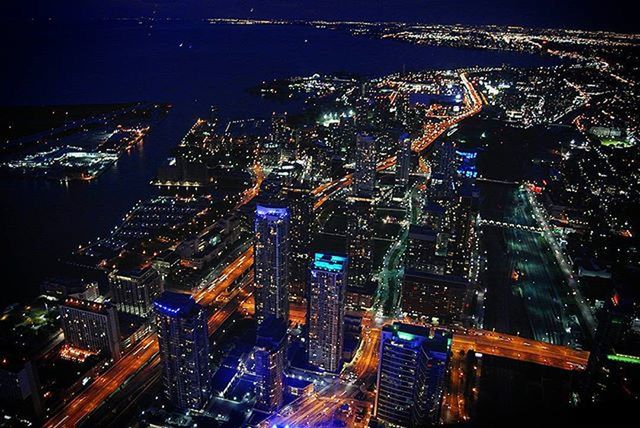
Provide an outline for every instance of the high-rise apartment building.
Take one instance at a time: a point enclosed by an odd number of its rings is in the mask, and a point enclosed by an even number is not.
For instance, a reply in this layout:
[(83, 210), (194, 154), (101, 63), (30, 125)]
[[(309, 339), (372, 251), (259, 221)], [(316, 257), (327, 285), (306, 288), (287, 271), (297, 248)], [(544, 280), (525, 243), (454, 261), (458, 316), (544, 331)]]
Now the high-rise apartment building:
[(275, 317), (288, 321), (289, 295), (289, 265), (290, 261), (289, 232), (290, 212), (286, 205), (276, 202), (260, 203), (256, 206), (254, 226), (255, 235), (254, 266), (255, 308), (256, 318), (259, 324), (269, 317)]
[(211, 390), (209, 360), (209, 344), (207, 318), (204, 310), (190, 295), (172, 292), (165, 292), (153, 302), (155, 313), (161, 364), (163, 370), (162, 379), (165, 398), (169, 404), (181, 410), (192, 409), (200, 409), (207, 403)]
[(345, 303), (347, 272), (347, 258), (343, 256), (320, 253), (316, 253), (311, 264), (308, 295), (307, 325), (308, 329), (308, 360), (311, 365), (330, 372), (335, 372), (339, 370), (343, 351)]

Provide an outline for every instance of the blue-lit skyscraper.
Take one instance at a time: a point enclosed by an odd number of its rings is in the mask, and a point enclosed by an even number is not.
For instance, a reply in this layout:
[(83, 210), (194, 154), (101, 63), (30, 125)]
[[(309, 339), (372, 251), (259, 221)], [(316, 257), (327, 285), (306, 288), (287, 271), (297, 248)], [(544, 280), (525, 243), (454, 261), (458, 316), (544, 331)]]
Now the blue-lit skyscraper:
[(202, 408), (208, 400), (210, 392), (209, 346), (207, 321), (205, 311), (190, 295), (172, 292), (164, 292), (154, 303), (161, 362), (163, 370), (163, 388), (167, 402), (181, 410)]
[(282, 406), (284, 389), (284, 372), (286, 357), (287, 331), (287, 324), (283, 319), (271, 317), (264, 320), (257, 330), (257, 339), (254, 351), (255, 373), (259, 378), (256, 388), (256, 408), (266, 412), (273, 412)]
[(392, 325), (384, 327), (382, 332), (377, 384), (377, 392), (374, 413), (378, 420), (393, 425), (405, 427), (418, 427), (438, 423), (445, 378), (451, 345), (451, 333), (441, 329), (430, 329), (425, 327), (400, 323), (396, 322)]
[(255, 235), (254, 268), (255, 300), (255, 308), (256, 318), (259, 324), (269, 317), (281, 318), (288, 323), (289, 285), (289, 222), (290, 216), (288, 208), (284, 205), (279, 203), (260, 203), (256, 206), (254, 227)]
[(343, 334), (347, 272), (347, 258), (343, 256), (316, 253), (311, 264), (311, 272), (309, 282), (307, 319), (308, 333), (308, 363), (325, 371), (335, 372), (339, 370), (343, 347)]

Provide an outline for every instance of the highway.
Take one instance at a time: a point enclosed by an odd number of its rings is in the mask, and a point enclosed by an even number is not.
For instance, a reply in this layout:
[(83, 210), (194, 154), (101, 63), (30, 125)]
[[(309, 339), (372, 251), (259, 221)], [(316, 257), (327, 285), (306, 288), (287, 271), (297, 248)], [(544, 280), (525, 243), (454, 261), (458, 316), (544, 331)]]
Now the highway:
[(251, 246), (246, 250), (237, 258), (230, 263), (221, 271), (219, 276), (208, 285), (195, 294), (194, 299), (200, 304), (204, 306), (212, 305), (216, 300), (223, 296), (225, 290), (250, 269), (253, 264), (253, 246)]
[[(339, 380), (311, 396), (298, 401), (284, 408), (281, 413), (265, 421), (263, 426), (314, 426), (319, 424), (333, 413), (337, 408), (346, 403), (368, 382), (373, 382), (377, 369), (380, 339), (380, 326), (374, 326), (373, 318), (377, 314), (369, 313), (363, 317), (362, 336), (360, 346), (352, 363), (343, 368)], [(465, 98), (466, 106), (459, 115), (442, 121), (437, 124), (430, 123), (426, 125), (422, 136), (412, 142), (412, 151), (419, 153), (427, 148), (448, 129), (463, 120), (478, 113), (482, 108), (482, 100), (465, 73), (461, 73), (460, 77), (467, 91)], [(352, 181), (352, 175), (348, 175), (338, 180), (323, 184), (315, 189), (313, 193), (317, 200), (314, 208), (318, 209), (336, 192), (350, 185)], [(383, 171), (395, 165), (397, 157), (393, 156), (380, 161), (377, 166), (377, 171)], [(428, 173), (428, 167), (424, 164), (423, 169)]]
[(589, 305), (584, 298), (573, 274), (573, 270), (563, 251), (552, 232), (552, 228), (548, 222), (546, 212), (539, 202), (536, 199), (534, 194), (527, 188), (525, 191), (526, 197), (532, 210), (534, 217), (543, 230), (543, 235), (550, 248), (551, 253), (553, 254), (560, 269), (566, 279), (568, 285), (572, 291), (573, 299), (577, 307), (584, 326), (584, 330), (590, 335), (595, 334), (596, 325), (596, 321)]
[[(412, 152), (421, 153), (446, 131), (463, 120), (476, 114), (482, 110), (483, 104), (481, 97), (473, 85), (469, 80), (467, 74), (463, 72), (460, 74), (460, 78), (466, 90), (465, 97), (465, 106), (459, 114), (448, 118), (437, 123), (429, 122), (424, 125), (422, 137), (415, 139), (412, 143)], [(351, 185), (353, 178), (353, 174), (348, 174), (340, 179), (321, 184), (314, 189), (311, 193), (317, 198), (313, 209), (318, 209), (334, 194), (339, 190)], [(377, 171), (383, 171), (390, 168), (396, 164), (396, 157), (392, 156), (378, 162), (377, 167)], [(429, 168), (423, 162), (420, 166), (421, 172), (430, 173)]]
[[(158, 346), (156, 334), (149, 334), (128, 353), (68, 403), (64, 407), (61, 411), (46, 422), (44, 427), (75, 427), (122, 387), (144, 367), (148, 364), (159, 365)], [(465, 73), (461, 73), (461, 79), (467, 90), (467, 105), (461, 114), (437, 124), (425, 126), (424, 135), (412, 143), (412, 151), (420, 152), (425, 149), (450, 127), (481, 110), (483, 103)], [(253, 254), (250, 248), (223, 270), (223, 275), (196, 295), (196, 299), (204, 304), (214, 302), (226, 288), (249, 271), (253, 262)], [(377, 344), (379, 340), (379, 330), (370, 328), (363, 335), (363, 341), (351, 368), (357, 377), (357, 383), (364, 384), (377, 368)], [(240, 286), (209, 319), (209, 333), (213, 334), (234, 312), (251, 299), (251, 288)], [(338, 405), (344, 402), (344, 397), (354, 395), (359, 390), (352, 384), (339, 381), (326, 390), (333, 398), (325, 398), (296, 411), (296, 420), (309, 420), (327, 400)], [(318, 208), (335, 193), (351, 184), (352, 176), (348, 175), (339, 180), (321, 185), (313, 191), (317, 199), (314, 209)], [(248, 203), (258, 194), (264, 177), (263, 169), (257, 164), (253, 166), (254, 186), (244, 192), (238, 206)], [(395, 164), (395, 157), (391, 157), (379, 162), (377, 170), (386, 170)], [(342, 397), (338, 401), (333, 397)]]
[[(148, 366), (159, 367), (158, 343), (156, 333), (151, 333), (144, 338), (129, 352), (68, 403), (64, 403), (64, 408), (57, 414), (48, 420), (44, 426), (52, 428), (65, 427), (75, 427), (100, 406), (104, 402), (138, 376), (141, 369)], [(224, 323), (234, 313), (252, 297), (252, 281), (245, 281), (226, 296), (222, 294), (236, 281), (240, 279), (250, 272), (253, 261), (253, 247), (252, 246), (224, 268), (218, 277), (196, 294), (195, 299), (204, 306), (209, 306), (217, 302), (223, 305), (208, 319), (209, 334), (213, 335)], [(259, 166), (254, 166), (255, 181), (254, 186), (245, 192), (240, 204), (248, 203), (257, 194), (261, 183), (264, 178), (262, 170)], [(147, 370), (147, 374), (155, 372)]]
[(62, 427), (74, 427), (95, 410), (106, 400), (115, 393), (134, 375), (148, 363), (157, 365), (159, 361), (157, 337), (155, 333), (148, 335), (142, 340), (129, 352), (98, 378), (69, 402), (65, 404), (64, 410), (46, 422), (44, 426), (53, 428)]
[[(488, 269), (486, 273), (487, 294), (486, 299), (485, 328), (493, 329), (559, 345), (575, 346), (580, 344), (580, 329), (572, 315), (570, 304), (575, 300), (566, 284), (566, 274), (558, 263), (546, 233), (547, 227), (539, 225), (525, 191), (510, 185), (482, 183), (483, 201), (480, 214), (487, 218), (482, 227), (482, 239), (487, 249)], [(514, 227), (504, 225), (521, 225)]]
[(446, 391), (443, 399), (442, 412), (442, 420), (447, 424), (459, 423), (469, 420), (469, 414), (467, 408), (464, 386), (465, 369), (464, 365), (465, 359), (459, 352), (452, 352), (448, 369), (449, 369)]
[[(151, 333), (140, 342), (134, 346), (133, 350), (115, 363), (111, 368), (101, 375), (81, 393), (65, 405), (64, 409), (58, 414), (45, 423), (44, 427), (75, 427), (86, 417), (94, 411), (106, 400), (124, 388), (130, 382), (140, 383), (141, 381), (138, 377), (143, 373), (138, 373), (145, 367), (159, 367), (160, 357), (159, 359), (157, 337), (156, 333)], [(251, 298), (252, 281), (244, 281), (229, 297), (227, 302), (212, 314), (208, 320), (209, 334), (212, 335), (238, 310), (241, 305)], [(145, 370), (150, 377), (154, 374), (154, 370)]]
[[(365, 316), (363, 320), (362, 341), (351, 364), (345, 365), (338, 379), (319, 391), (307, 397), (302, 398), (285, 407), (277, 414), (261, 423), (261, 427), (284, 426), (311, 427), (317, 426), (324, 422), (328, 422), (339, 407), (346, 403), (351, 404), (355, 395), (375, 382), (379, 355), (380, 339), (380, 328), (372, 324), (371, 317)], [(363, 422), (362, 426), (366, 426)]]
[(565, 346), (555, 345), (540, 341), (536, 341), (516, 336), (483, 330), (467, 330), (463, 331), (455, 331), (451, 350), (455, 352), (472, 350), (479, 353), (543, 365), (568, 370), (583, 370), (586, 366), (590, 352), (573, 349)]

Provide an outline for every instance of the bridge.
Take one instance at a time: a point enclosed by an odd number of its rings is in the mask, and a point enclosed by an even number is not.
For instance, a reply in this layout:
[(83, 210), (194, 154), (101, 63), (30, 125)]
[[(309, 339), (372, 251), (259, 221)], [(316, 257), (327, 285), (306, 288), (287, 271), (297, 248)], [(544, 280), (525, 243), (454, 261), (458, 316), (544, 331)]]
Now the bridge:
[(494, 220), (481, 219), (477, 222), (479, 226), (486, 226), (484, 225), (493, 226), (507, 228), (513, 228), (531, 232), (536, 233), (543, 233), (544, 231), (543, 229), (535, 226), (526, 225), (506, 222)]
[(518, 336), (483, 330), (466, 329), (454, 332), (452, 351), (473, 351), (484, 354), (568, 370), (585, 370), (589, 356), (589, 352), (558, 345), (554, 345), (544, 342), (526, 339)]

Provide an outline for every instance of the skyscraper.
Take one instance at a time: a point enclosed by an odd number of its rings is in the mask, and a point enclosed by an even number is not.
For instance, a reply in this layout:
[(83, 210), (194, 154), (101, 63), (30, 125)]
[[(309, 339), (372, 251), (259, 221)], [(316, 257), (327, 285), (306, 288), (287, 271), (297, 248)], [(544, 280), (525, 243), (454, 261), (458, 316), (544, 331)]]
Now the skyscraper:
[(284, 371), (286, 358), (287, 330), (287, 324), (283, 319), (279, 318), (269, 317), (258, 327), (256, 345), (254, 350), (255, 372), (259, 379), (256, 388), (256, 407), (261, 410), (267, 412), (273, 412), (283, 405), (284, 379)]
[(147, 317), (151, 313), (153, 300), (162, 293), (162, 285), (160, 275), (150, 266), (146, 266), (142, 268), (130, 270), (115, 270), (109, 274), (109, 282), (116, 307), (119, 311), (143, 317)]
[(115, 359), (119, 359), (121, 355), (120, 333), (116, 309), (109, 302), (101, 303), (73, 298), (68, 298), (60, 306), (60, 314), (65, 341), (73, 347), (93, 352), (107, 351)]
[(347, 258), (343, 256), (320, 253), (316, 253), (311, 264), (311, 273), (309, 281), (307, 318), (308, 334), (308, 363), (325, 371), (335, 372), (339, 371), (343, 348), (343, 336), (347, 267)]
[(172, 292), (164, 292), (154, 303), (161, 362), (163, 371), (162, 375), (164, 392), (167, 402), (179, 409), (200, 409), (205, 405), (209, 397), (210, 388), (209, 350), (208, 327), (205, 311), (190, 295)]
[(409, 176), (411, 164), (411, 140), (408, 134), (405, 133), (400, 136), (398, 143), (398, 149), (396, 161), (396, 174), (395, 185), (398, 190), (402, 192), (406, 190), (409, 182)]
[(381, 342), (377, 382), (377, 391), (374, 414), (380, 421), (396, 426), (407, 427), (418, 427), (437, 423), (438, 421), (445, 377), (451, 345), (451, 333), (445, 330), (428, 328), (396, 322), (392, 325), (383, 328)]
[(374, 208), (370, 199), (351, 198), (349, 208), (347, 223), (347, 256), (349, 260), (349, 269), (348, 273), (349, 277), (349, 288), (355, 292), (365, 292), (369, 286), (373, 268), (373, 250), (374, 228)]
[(256, 318), (259, 324), (269, 317), (280, 318), (288, 322), (289, 294), (289, 223), (290, 215), (289, 210), (285, 205), (278, 203), (260, 203), (256, 206), (254, 227), (255, 235), (254, 266), (255, 308)]
[(301, 184), (297, 184), (283, 187), (283, 192), (287, 200), (291, 216), (290, 229), (290, 299), (297, 301), (302, 301), (305, 297), (305, 293), (308, 269), (310, 258), (310, 248), (313, 236), (314, 221), (313, 198), (311, 194), (311, 190), (308, 186)]
[(356, 138), (355, 163), (355, 168), (353, 184), (353, 195), (357, 197), (366, 198), (372, 198), (374, 194), (376, 166), (376, 148), (375, 139), (371, 136), (362, 134), (358, 134)]
[(448, 223), (450, 224), (452, 233), (448, 240), (449, 260), (450, 266), (449, 273), (470, 279), (473, 253), (476, 242), (476, 222), (479, 210), (479, 194), (474, 184), (470, 183), (465, 183), (460, 189), (458, 194), (452, 206), (448, 211)]

